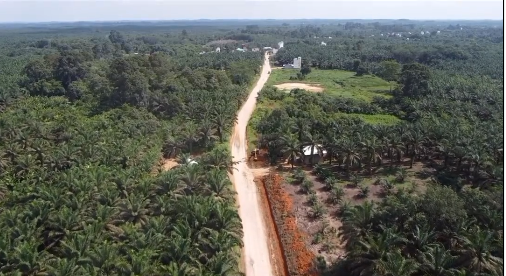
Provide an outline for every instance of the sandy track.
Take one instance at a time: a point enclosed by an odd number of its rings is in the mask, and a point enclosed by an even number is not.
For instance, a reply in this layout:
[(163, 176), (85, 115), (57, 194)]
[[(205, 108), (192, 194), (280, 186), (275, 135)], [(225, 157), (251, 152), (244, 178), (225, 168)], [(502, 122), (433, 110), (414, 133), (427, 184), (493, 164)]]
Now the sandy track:
[[(243, 230), (244, 234), (243, 241), (244, 245), (243, 252), (243, 257), (246, 276), (271, 276), (273, 275), (268, 246), (268, 238), (259, 201), (259, 194), (255, 183), (253, 174), (245, 162), (241, 162), (235, 167), (238, 169), (233, 171), (232, 179), (236, 190), (239, 208), (239, 214), (242, 220)], [(247, 157), (246, 127), (253, 111), (254, 111), (257, 96), (269, 77), (270, 65), (266, 55), (260, 78), (242, 107), (238, 114), (238, 120), (235, 126), (233, 136), (231, 142), (231, 151), (234, 161), (245, 161)]]
[(282, 90), (290, 90), (295, 89), (297, 88), (306, 90), (312, 92), (322, 92), (324, 89), (321, 87), (304, 83), (282, 83), (284, 84), (274, 85), (274, 86)]

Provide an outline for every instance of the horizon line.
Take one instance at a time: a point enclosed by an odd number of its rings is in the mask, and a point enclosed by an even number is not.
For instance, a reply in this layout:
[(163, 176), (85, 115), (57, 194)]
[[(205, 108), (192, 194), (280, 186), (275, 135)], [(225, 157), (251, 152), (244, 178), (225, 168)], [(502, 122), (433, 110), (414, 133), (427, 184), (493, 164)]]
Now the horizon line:
[(221, 18), (217, 19), (203, 18), (197, 19), (132, 19), (110, 20), (95, 20), (57, 21), (0, 21), (0, 24), (32, 24), (55, 23), (104, 23), (127, 22), (167, 22), (190, 21), (225, 21), (229, 20), (236, 21), (284, 21), (307, 20), (331, 20), (335, 21), (354, 20), (392, 20), (423, 21), (503, 21), (505, 18), (497, 19), (446, 19), (442, 18), (436, 19), (420, 19), (398, 18), (345, 18), (341, 19), (331, 18), (286, 18), (282, 19), (276, 18), (267, 18), (263, 19), (257, 18)]

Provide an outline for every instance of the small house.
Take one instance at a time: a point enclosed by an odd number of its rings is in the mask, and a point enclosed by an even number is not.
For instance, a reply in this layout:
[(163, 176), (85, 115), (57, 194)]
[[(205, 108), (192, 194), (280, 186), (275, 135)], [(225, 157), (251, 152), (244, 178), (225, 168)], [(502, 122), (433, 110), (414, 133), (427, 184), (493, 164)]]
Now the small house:
[(312, 161), (314, 165), (320, 162), (327, 156), (327, 151), (321, 146), (323, 145), (315, 145), (312, 150), (312, 145), (307, 145), (302, 147), (300, 161), (304, 164), (311, 164)]

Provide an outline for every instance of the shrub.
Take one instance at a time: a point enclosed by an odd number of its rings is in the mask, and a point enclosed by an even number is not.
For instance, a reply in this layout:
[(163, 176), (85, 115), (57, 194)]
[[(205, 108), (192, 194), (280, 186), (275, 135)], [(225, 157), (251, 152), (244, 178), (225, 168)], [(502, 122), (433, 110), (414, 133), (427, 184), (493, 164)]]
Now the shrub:
[(311, 205), (314, 206), (318, 203), (318, 198), (315, 192), (313, 191), (309, 194), (309, 198), (308, 200)]
[(360, 187), (360, 190), (358, 194), (359, 197), (363, 198), (367, 197), (370, 191), (370, 190), (369, 186), (364, 185)]
[(342, 199), (345, 194), (344, 190), (341, 187), (335, 186), (333, 187), (332, 187), (329, 199), (332, 204), (336, 204), (340, 203)]
[(330, 178), (326, 178), (324, 182), (325, 186), (325, 187), (327, 190), (331, 190), (337, 182), (337, 180), (333, 177), (328, 177)]
[(319, 202), (312, 207), (312, 217), (315, 218), (321, 218), (327, 211), (325, 207)]
[(302, 182), (301, 187), (301, 191), (306, 194), (310, 194), (309, 193), (312, 189), (314, 186), (313, 182), (307, 179), (306, 179)]
[(395, 181), (398, 183), (404, 183), (405, 179), (407, 178), (408, 174), (407, 170), (405, 168), (401, 168), (397, 171)]

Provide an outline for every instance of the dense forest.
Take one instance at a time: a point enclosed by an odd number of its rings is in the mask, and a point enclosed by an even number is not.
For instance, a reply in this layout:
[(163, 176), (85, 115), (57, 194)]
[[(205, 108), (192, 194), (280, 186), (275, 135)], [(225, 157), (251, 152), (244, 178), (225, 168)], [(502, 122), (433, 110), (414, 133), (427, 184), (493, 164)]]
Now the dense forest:
[[(314, 166), (313, 171), (324, 183), (331, 202), (340, 206), (335, 216), (342, 222), (338, 235), (345, 244), (346, 256), (330, 266), (320, 262), (320, 268), (330, 275), (503, 275), (503, 127), (503, 55), (502, 28), (478, 27), (430, 26), (428, 31), (419, 26), (402, 30), (404, 38), (372, 26), (352, 28), (351, 24), (333, 32), (331, 40), (324, 29), (309, 26), (293, 31), (299, 40), (285, 43), (274, 58), (279, 65), (290, 63), (293, 58), (301, 55), (303, 68), (296, 79), (303, 81), (305, 77), (326, 70), (338, 69), (356, 72), (355, 79), (368, 75), (375, 75), (395, 83), (391, 89), (369, 101), (295, 89), (289, 93), (269, 86), (260, 93), (259, 102), (276, 107), (271, 111), (262, 110), (253, 125), (260, 136), (259, 146), (268, 149), (270, 163), (277, 164), (282, 156), (293, 164), (302, 152), (302, 146), (325, 149), (328, 153), (324, 162)], [(380, 185), (383, 199), (351, 206), (344, 199), (344, 192), (338, 182), (348, 182), (359, 190), (358, 198), (367, 198), (371, 187), (360, 184), (359, 178), (376, 177), (374, 185)], [(416, 194), (405, 189), (395, 188), (396, 182), (402, 183), (414, 163), (420, 163), (431, 182), (423, 194)], [(309, 216), (322, 217), (325, 212), (324, 204), (318, 201), (317, 193), (302, 172), (296, 170), (293, 175), (312, 208)], [(353, 115), (394, 115), (400, 120), (392, 124), (373, 124)], [(377, 172), (396, 171), (396, 181), (389, 181)], [(431, 34), (420, 35), (420, 29)], [(335, 80), (341, 87), (346, 84)]]
[[(262, 62), (261, 53), (198, 56), (199, 42), (182, 36), (180, 28), (161, 33), (140, 35), (133, 32), (112, 30), (97, 34), (92, 30), (76, 35), (57, 29), (48, 29), (46, 34), (4, 32), (0, 49), (1, 74), (0, 155), (0, 222), (2, 233), (0, 252), (0, 272), (4, 275), (231, 275), (238, 273), (242, 228), (227, 172), (234, 166), (225, 142), (239, 106), (245, 98)], [(168, 171), (158, 172), (157, 167), (162, 156), (178, 158), (180, 165)], [(213, 39), (195, 34), (200, 39)]]
[[(338, 214), (343, 223), (339, 236), (346, 242), (346, 257), (320, 270), (331, 275), (503, 275), (503, 30), (487, 23), (390, 21), (380, 22), (235, 22), (179, 24), (115, 24), (12, 26), (0, 27), (0, 275), (241, 275), (239, 269), (242, 227), (228, 174), (235, 166), (226, 143), (238, 110), (260, 71), (263, 53), (232, 51), (245, 44), (250, 48), (276, 45), (281, 40), (286, 44), (273, 58), (277, 64), (290, 63), (297, 55), (302, 57), (305, 74), (315, 74), (315, 70), (353, 70), (358, 76), (375, 75), (395, 84), (386, 96), (367, 101), (296, 90), (287, 93), (267, 86), (258, 100), (283, 102), (257, 118), (254, 127), (261, 137), (259, 146), (267, 149), (272, 165), (282, 157), (294, 158), (300, 154), (301, 144), (328, 149), (327, 163), (336, 165), (333, 173), (317, 164), (313, 171), (327, 181), (342, 211)], [(381, 183), (389, 193), (380, 201), (351, 206), (345, 204), (332, 182), (375, 173), (381, 167), (399, 167), (405, 162), (410, 166), (419, 161), (431, 168), (433, 183), (422, 196), (391, 188), (391, 183)], [(349, 114), (393, 115), (401, 122), (391, 125), (374, 125)], [(163, 172), (160, 162), (163, 158), (177, 158), (179, 166)], [(402, 37), (392, 36), (392, 32), (413, 33)]]

